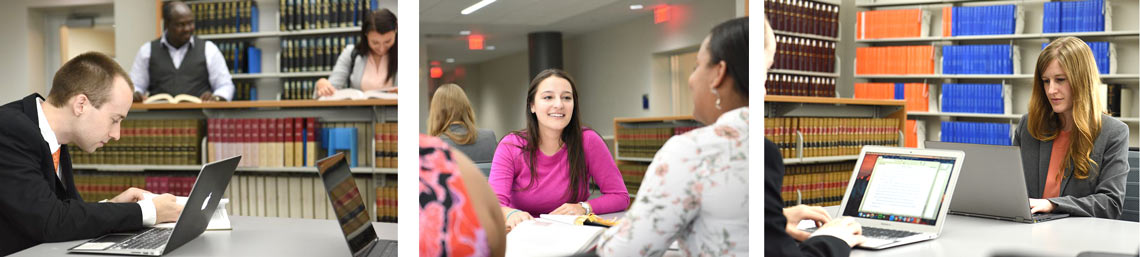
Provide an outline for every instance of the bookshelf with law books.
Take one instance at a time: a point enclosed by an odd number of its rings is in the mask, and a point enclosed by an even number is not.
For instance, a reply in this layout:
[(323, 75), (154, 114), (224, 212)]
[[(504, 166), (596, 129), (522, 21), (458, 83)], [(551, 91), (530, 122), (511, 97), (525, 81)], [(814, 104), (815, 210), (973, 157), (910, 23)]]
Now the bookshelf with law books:
[(315, 100), (293, 100), (289, 101), (246, 101), (166, 104), (134, 104), (122, 127), (120, 140), (111, 142), (91, 155), (73, 147), (69, 148), (76, 172), (76, 185), (86, 201), (97, 201), (110, 198), (129, 187), (138, 187), (157, 193), (187, 195), (202, 164), (238, 155), (243, 157), (224, 197), (231, 199), (225, 209), (233, 215), (327, 219), (334, 218), (314, 163), (331, 153), (344, 152), (349, 156), (350, 168), (366, 201), (373, 202), (368, 208), (380, 222), (396, 222), (396, 100), (319, 101)]
[[(837, 1), (773, 0), (765, 2), (766, 11), (776, 35), (777, 52), (772, 69), (767, 75), (764, 120), (765, 136), (778, 145), (788, 171), (783, 180), (782, 197), (789, 206), (799, 202), (812, 205), (834, 205), (845, 189), (846, 183), (835, 183), (841, 178), (848, 178), (862, 145), (901, 145), (904, 140), (900, 137), (904, 129), (905, 105), (912, 105), (892, 98), (854, 99), (849, 95), (842, 95), (841, 71), (842, 53), (841, 33), (851, 28), (842, 28), (839, 18), (845, 3)], [(897, 49), (896, 54), (918, 54), (922, 49)], [(914, 65), (916, 69), (928, 68), (934, 65), (896, 63), (890, 65)]]
[(777, 145), (786, 168), (781, 194), (786, 205), (790, 206), (800, 203), (808, 205), (827, 206), (839, 204), (838, 200), (843, 194), (858, 156), (864, 145), (902, 146), (906, 143), (903, 134), (907, 132), (905, 124), (907, 102), (893, 99), (862, 99), (810, 96), (767, 95), (765, 99), (764, 124), (765, 138)]
[(671, 116), (667, 117), (623, 118), (614, 118), (615, 133), (614, 138), (615, 159), (631, 198), (635, 197), (647, 169), (659, 149), (673, 136), (682, 134), (702, 126), (690, 116)]
[[(1068, 36), (1078, 37), (1090, 45), (1103, 84), (1097, 88), (1111, 114), (1129, 126), (1131, 137), (1136, 137), (1138, 129), (1137, 90), (1140, 83), (1140, 27), (1132, 17), (1140, 8), (1140, 3), (1129, 0), (1031, 1), (976, 1), (856, 0), (844, 2), (854, 15), (853, 38), (843, 38), (839, 44), (856, 51), (855, 61), (842, 61), (841, 66), (851, 65), (851, 72), (840, 75), (840, 81), (851, 81), (854, 96), (858, 98), (896, 98), (908, 102), (908, 132), (908, 147), (920, 147), (925, 140), (1008, 145), (1022, 115), (1026, 114), (1033, 85), (1033, 75), (1038, 55), (1050, 40)], [(909, 69), (912, 65), (889, 67), (900, 62), (934, 64), (918, 72)], [(899, 48), (923, 48), (920, 54), (889, 52)], [(1129, 146), (1137, 146), (1134, 140)]]
[(222, 52), (235, 84), (245, 83), (253, 86), (238, 89), (237, 93), (246, 96), (243, 100), (287, 100), (312, 99), (316, 79), (329, 77), (337, 58), (346, 46), (358, 43), (363, 16), (368, 12), (381, 7), (381, 3), (394, 5), (394, 1), (363, 0), (204, 0), (187, 2), (196, 15), (196, 35), (201, 39), (214, 42)]

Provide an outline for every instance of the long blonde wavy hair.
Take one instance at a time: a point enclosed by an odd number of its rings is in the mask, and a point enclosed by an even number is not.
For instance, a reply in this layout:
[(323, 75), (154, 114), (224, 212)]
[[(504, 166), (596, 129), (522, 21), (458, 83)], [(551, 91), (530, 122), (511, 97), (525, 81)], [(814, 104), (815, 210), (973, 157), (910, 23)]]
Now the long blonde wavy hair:
[[(428, 118), (428, 133), (433, 136), (447, 135), (453, 142), (460, 144), (470, 144), (475, 142), (477, 134), (475, 123), (475, 115), (466, 94), (463, 89), (456, 84), (451, 83), (440, 86), (435, 92), (431, 101)], [(466, 134), (458, 135), (452, 132), (448, 128), (453, 124), (457, 124), (463, 127), (467, 130)]]
[[(1075, 37), (1064, 37), (1051, 42), (1041, 53), (1038, 58), (1034, 75), (1034, 84), (1030, 101), (1027, 125), (1029, 134), (1039, 141), (1048, 141), (1056, 139), (1062, 129), (1062, 116), (1058, 113), (1053, 112), (1044, 88), (1042, 80), (1043, 72), (1055, 59), (1067, 76), (1071, 93), (1073, 126), (1068, 152), (1061, 163), (1062, 170), (1072, 164), (1074, 176), (1079, 179), (1087, 179), (1093, 165), (1099, 165), (1090, 156), (1094, 141), (1099, 134), (1102, 126), (1101, 114), (1107, 113), (1102, 100), (1097, 92), (1103, 90), (1099, 74), (1091, 50), (1085, 42)], [(1064, 171), (1060, 173), (1057, 179), (1067, 176)]]

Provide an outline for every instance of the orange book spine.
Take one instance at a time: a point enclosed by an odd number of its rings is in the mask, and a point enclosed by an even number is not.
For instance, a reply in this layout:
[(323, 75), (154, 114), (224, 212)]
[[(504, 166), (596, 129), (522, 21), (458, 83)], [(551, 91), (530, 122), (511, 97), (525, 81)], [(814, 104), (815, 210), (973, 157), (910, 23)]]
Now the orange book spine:
[(952, 37), (952, 7), (942, 7), (942, 37)]

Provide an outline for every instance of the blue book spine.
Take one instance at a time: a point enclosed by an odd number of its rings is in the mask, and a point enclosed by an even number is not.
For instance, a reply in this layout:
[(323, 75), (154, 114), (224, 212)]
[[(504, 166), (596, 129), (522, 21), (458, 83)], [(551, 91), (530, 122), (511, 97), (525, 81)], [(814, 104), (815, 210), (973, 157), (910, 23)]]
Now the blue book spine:
[(951, 24), (952, 28), (951, 33), (952, 36), (958, 36), (962, 35), (961, 31), (963, 28), (961, 18), (960, 16), (961, 12), (960, 7), (951, 7), (951, 14), (952, 20)]
[(1106, 11), (1104, 4), (1104, 0), (1097, 0), (1098, 6), (1098, 12), (1100, 13), (1097, 18), (1097, 24), (1098, 28), (1097, 31), (1107, 31), (1108, 28), (1105, 27), (1105, 16), (1108, 15), (1104, 12)]
[(249, 73), (261, 73), (261, 50), (252, 46), (247, 49), (248, 55), (248, 62), (249, 67), (247, 69)]
[(1003, 60), (1006, 65), (1005, 70), (1007, 75), (1008, 74), (1014, 74), (1013, 63), (1014, 62), (1012, 52), (1013, 49), (1011, 45), (1007, 45), (1002, 49), (1004, 49), (1003, 56)]
[(250, 17), (251, 21), (250, 20), (251, 26), (251, 32), (259, 32), (259, 13), (258, 8), (256, 4), (252, 4), (250, 7), (251, 9), (251, 13)]
[(905, 98), (905, 87), (904, 83), (895, 83), (894, 86), (894, 99), (899, 100), (904, 100)]
[(1072, 10), (1071, 9), (1071, 2), (1059, 2), (1060, 5), (1059, 10), (1059, 17), (1060, 19), (1059, 24), (1059, 28), (1061, 32), (1071, 32), (1072, 29), (1070, 23), (1072, 19), (1069, 15), (1071, 15)]
[(941, 141), (946, 142), (954, 142), (951, 135), (953, 131), (951, 127), (950, 122), (944, 120), (941, 124)]
[(1081, 15), (1078, 17), (1079, 27), (1081, 32), (1091, 31), (1090, 27), (1091, 13), (1092, 7), (1089, 5), (1093, 2), (1089, 1), (1083, 1), (1079, 2), (1078, 1), (1079, 11)]

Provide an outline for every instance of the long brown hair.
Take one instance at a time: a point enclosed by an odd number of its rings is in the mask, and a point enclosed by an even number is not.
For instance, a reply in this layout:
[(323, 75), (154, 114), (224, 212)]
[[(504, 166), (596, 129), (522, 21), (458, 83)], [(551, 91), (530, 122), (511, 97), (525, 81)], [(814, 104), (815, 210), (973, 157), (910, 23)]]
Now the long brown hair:
[(587, 190), (588, 180), (582, 140), (583, 130), (592, 130), (580, 126), (578, 93), (575, 82), (567, 72), (557, 69), (548, 69), (541, 72), (531, 81), (528, 91), (526, 103), (527, 127), (523, 130), (510, 132), (515, 135), (525, 139), (525, 143), (519, 146), (523, 150), (530, 168), (530, 181), (528, 185), (520, 190), (526, 190), (535, 183), (537, 174), (535, 165), (537, 161), (537, 153), (541, 138), (539, 134), (539, 126), (536, 114), (528, 112), (534, 104), (538, 85), (544, 80), (551, 77), (561, 78), (567, 80), (571, 87), (573, 102), (571, 118), (567, 126), (563, 129), (560, 137), (567, 148), (570, 167), (569, 172), (569, 187), (567, 191), (566, 203), (580, 202), (581, 194)]
[[(369, 56), (372, 50), (368, 43), (367, 34), (370, 32), (385, 33), (397, 30), (397, 18), (391, 11), (386, 8), (381, 9), (367, 13), (363, 21), (361, 30), (360, 39), (354, 48), (355, 55), (353, 55), (354, 59), (358, 55), (365, 56)], [(388, 59), (387, 76), (384, 80), (387, 81), (394, 79), (397, 71), (397, 52), (398, 40), (394, 39), (395, 41), (387, 51)]]
[[(1079, 179), (1088, 179), (1092, 165), (1099, 165), (1089, 157), (1095, 138), (1099, 135), (1102, 125), (1101, 114), (1107, 113), (1098, 93), (1100, 89), (1100, 79), (1091, 49), (1080, 39), (1073, 37), (1064, 37), (1051, 42), (1039, 55), (1034, 76), (1034, 84), (1030, 102), (1027, 127), (1030, 135), (1041, 141), (1048, 141), (1056, 139), (1062, 129), (1062, 116), (1052, 111), (1042, 80), (1043, 72), (1054, 60), (1058, 61), (1068, 80), (1071, 93), (1073, 125), (1073, 131), (1066, 155), (1060, 164), (1063, 169), (1072, 165), (1074, 175)], [(1062, 171), (1058, 179), (1066, 176)]]
[[(428, 117), (428, 131), (429, 135), (436, 136), (445, 135), (454, 142), (460, 144), (472, 144), (476, 139), (475, 117), (469, 101), (463, 89), (456, 84), (450, 83), (439, 87), (434, 94), (431, 101)], [(449, 130), (450, 125), (457, 124), (465, 128), (467, 133), (463, 135), (457, 135)]]

